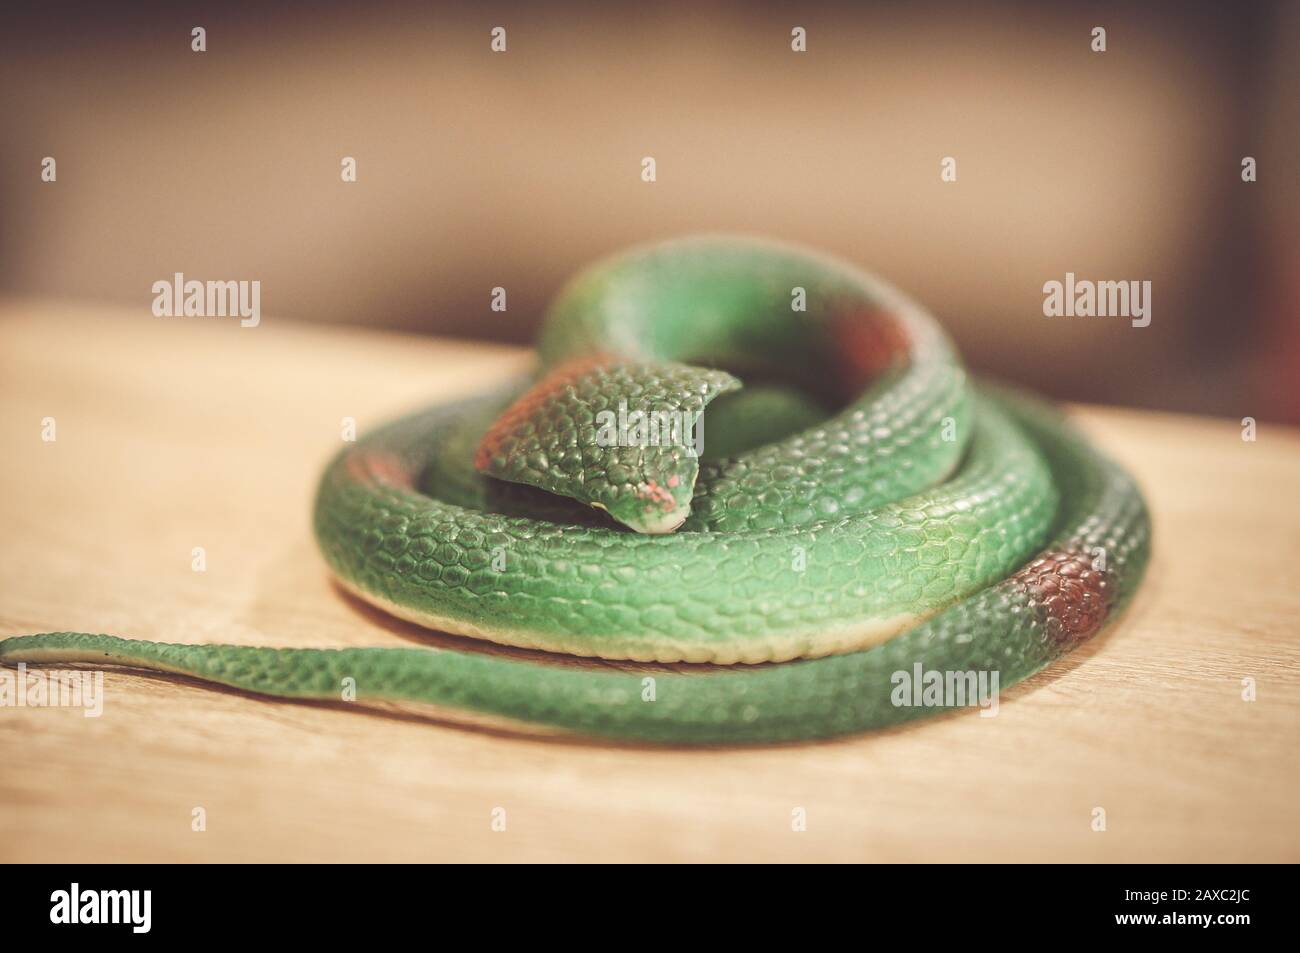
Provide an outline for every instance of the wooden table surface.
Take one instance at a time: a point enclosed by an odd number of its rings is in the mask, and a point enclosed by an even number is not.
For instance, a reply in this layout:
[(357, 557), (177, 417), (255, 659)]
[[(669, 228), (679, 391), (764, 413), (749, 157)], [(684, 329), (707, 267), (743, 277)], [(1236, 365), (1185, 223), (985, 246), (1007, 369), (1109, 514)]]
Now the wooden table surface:
[[(464, 860), (983, 860), (1300, 861), (1300, 586), (1300, 434), (1261, 422), (1256, 443), (1242, 442), (1239, 423), (1087, 407), (1078, 411), (1085, 428), (1139, 476), (1155, 515), (1155, 555), (1146, 584), (1122, 624), (1029, 682), (1005, 692), (997, 718), (977, 718), (973, 710), (849, 740), (757, 750), (680, 751), (532, 740), (198, 687), (184, 680), (108, 671), (101, 718), (66, 708), (0, 708), (0, 861)], [(309, 505), (320, 466), (340, 445), (340, 419), (354, 416), (361, 430), (416, 404), (484, 389), (528, 363), (526, 352), (466, 343), (299, 326), (269, 318), (247, 330), (226, 319), (142, 318), (84, 305), (9, 300), (0, 305), (0, 636), (56, 629), (102, 631), (138, 638), (296, 646), (409, 645), (437, 638), (363, 608), (331, 586), (309, 534)], [(207, 571), (192, 571), (193, 548), (205, 548)], [(45, 417), (54, 417), (56, 441), (41, 440)], [(1243, 678), (1255, 679), (1256, 701), (1243, 701)], [(493, 809), (505, 808), (506, 830), (493, 831)], [(1091, 829), (1096, 807), (1105, 809), (1106, 831)], [(205, 811), (206, 830), (191, 829), (195, 808)], [(797, 808), (806, 812), (806, 831), (792, 830)]]

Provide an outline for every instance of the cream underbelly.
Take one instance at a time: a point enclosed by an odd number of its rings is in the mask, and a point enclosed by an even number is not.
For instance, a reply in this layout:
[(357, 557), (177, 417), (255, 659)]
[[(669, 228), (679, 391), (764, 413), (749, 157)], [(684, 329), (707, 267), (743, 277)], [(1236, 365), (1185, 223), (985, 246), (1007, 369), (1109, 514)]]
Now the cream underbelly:
[(876, 646), (924, 621), (925, 615), (906, 613), (825, 627), (803, 633), (789, 633), (755, 642), (741, 639), (718, 645), (687, 644), (666, 639), (646, 650), (628, 647), (649, 642), (653, 635), (645, 633), (610, 640), (623, 649), (603, 652), (589, 644), (563, 641), (562, 637), (521, 629), (489, 629), (464, 620), (413, 609), (366, 591), (337, 576), (342, 587), (364, 601), (394, 616), (430, 629), (514, 647), (615, 661), (671, 663), (681, 662), (723, 665), (779, 662), (853, 652)]

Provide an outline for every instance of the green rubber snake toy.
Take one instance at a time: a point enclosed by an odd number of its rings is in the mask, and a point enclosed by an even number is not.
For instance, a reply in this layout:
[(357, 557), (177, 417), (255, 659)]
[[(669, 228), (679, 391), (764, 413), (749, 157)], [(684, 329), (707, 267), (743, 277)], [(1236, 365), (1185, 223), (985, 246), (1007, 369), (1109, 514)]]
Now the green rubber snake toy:
[(767, 743), (833, 736), (891, 725), (941, 709), (899, 702), (900, 678), (915, 672), (996, 673), (1002, 687), (1023, 679), (1098, 632), (1129, 601), (1146, 567), (1151, 533), (1147, 509), (1133, 479), (1081, 437), (1057, 411), (1029, 397), (970, 381), (945, 333), (923, 309), (880, 280), (840, 262), (784, 245), (733, 238), (700, 238), (636, 249), (586, 270), (559, 295), (544, 321), (538, 374), (507, 392), (421, 411), (366, 435), (339, 453), (322, 475), (314, 511), (315, 537), (341, 586), (389, 613), (445, 632), (553, 653), (626, 661), (621, 664), (554, 664), (513, 654), (429, 648), (282, 649), (158, 643), (79, 633), (53, 633), (0, 640), (0, 661), (99, 663), (178, 673), (268, 696), (338, 701), (349, 678), (359, 703), (425, 709), (436, 717), (521, 731), (673, 744)]

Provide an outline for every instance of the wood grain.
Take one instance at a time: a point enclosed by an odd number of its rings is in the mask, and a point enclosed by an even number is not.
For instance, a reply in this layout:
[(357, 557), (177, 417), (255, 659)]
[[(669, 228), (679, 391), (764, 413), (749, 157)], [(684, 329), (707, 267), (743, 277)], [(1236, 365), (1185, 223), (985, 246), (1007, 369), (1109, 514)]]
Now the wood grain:
[[(1297, 743), (1300, 738), (1299, 435), (1269, 425), (1264, 407), (1257, 442), (1243, 443), (1238, 422), (1080, 408), (1082, 424), (1141, 479), (1155, 514), (1155, 555), (1146, 585), (1121, 625), (1025, 685), (1006, 691), (997, 718), (965, 712), (850, 740), (758, 750), (691, 752), (538, 741), (201, 688), (184, 680), (109, 671), (102, 718), (67, 709), (0, 708), (0, 858), (6, 861), (459, 860), (1090, 860), (1300, 861)], [(138, 638), (296, 646), (411, 645), (427, 636), (357, 605), (331, 585), (309, 537), (308, 511), (319, 467), (339, 447), (341, 418), (354, 416), (362, 429), (413, 405), (486, 388), (528, 364), (524, 351), (355, 331), (305, 329), (269, 319), (253, 330), (219, 319), (139, 319), (104, 308), (12, 300), (0, 306), (0, 447), (0, 636), (56, 629), (104, 631)], [(193, 547), (206, 549), (207, 572), (191, 571)], [(57, 441), (41, 441), (42, 418), (55, 417)], [(1242, 678), (1256, 679), (1257, 701), (1242, 701)], [(1091, 830), (1093, 808), (1106, 809), (1107, 831)], [(190, 830), (194, 807), (206, 809), (206, 831)], [(491, 811), (506, 808), (506, 831), (492, 831)], [(793, 809), (806, 810), (807, 831), (792, 831)]]

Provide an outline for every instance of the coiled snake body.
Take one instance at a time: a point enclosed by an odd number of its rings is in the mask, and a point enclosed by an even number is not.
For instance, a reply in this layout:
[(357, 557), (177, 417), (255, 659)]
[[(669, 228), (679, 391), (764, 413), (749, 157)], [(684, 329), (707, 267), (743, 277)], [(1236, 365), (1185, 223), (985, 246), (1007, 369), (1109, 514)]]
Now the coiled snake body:
[(671, 743), (749, 743), (824, 737), (893, 724), (936, 709), (897, 701), (900, 672), (996, 673), (1002, 687), (1024, 678), (1100, 630), (1131, 596), (1144, 570), (1149, 547), (1149, 516), (1135, 483), (1050, 408), (1026, 396), (970, 383), (945, 334), (921, 308), (885, 284), (846, 265), (785, 246), (731, 239), (695, 239), (630, 252), (584, 272), (557, 298), (544, 324), (539, 375), (509, 393), (429, 409), (362, 437), (328, 464), (315, 503), (315, 533), (324, 558), (342, 586), (391, 613), (447, 632), (533, 649), (627, 662), (592, 666), (432, 648), (286, 649), (155, 643), (73, 632), (16, 637), (0, 642), (3, 661), (109, 663), (179, 673), (275, 697), (338, 700), (349, 683), (360, 702), (427, 706), (445, 716), (520, 729)]

